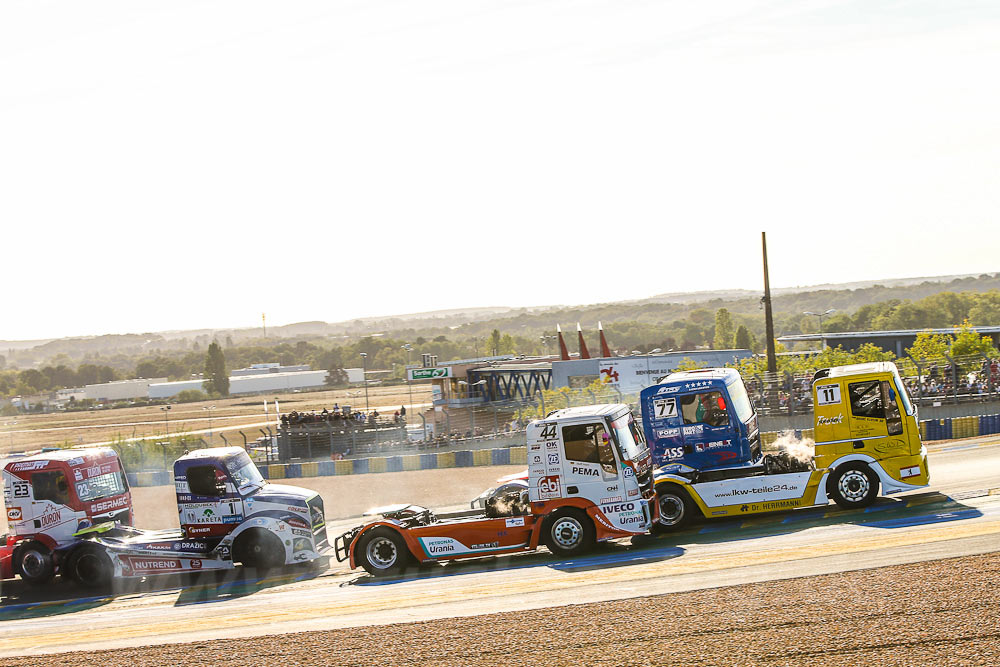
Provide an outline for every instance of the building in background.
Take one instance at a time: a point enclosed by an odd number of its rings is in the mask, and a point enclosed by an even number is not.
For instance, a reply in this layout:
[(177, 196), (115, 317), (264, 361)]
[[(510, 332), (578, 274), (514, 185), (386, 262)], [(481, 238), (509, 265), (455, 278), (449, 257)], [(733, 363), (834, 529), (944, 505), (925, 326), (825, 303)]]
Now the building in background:
[(153, 384), (166, 382), (168, 378), (135, 379), (110, 382), (106, 383), (85, 385), (83, 389), (84, 398), (102, 402), (113, 401), (130, 400), (149, 397), (149, 387)]
[(752, 356), (752, 351), (744, 349), (704, 350), (681, 351), (656, 354), (569, 360), (552, 362), (552, 388), (566, 387), (573, 388), (582, 388), (599, 379), (625, 393), (634, 393), (654, 383), (675, 370), (686, 360), (702, 367), (721, 367)]

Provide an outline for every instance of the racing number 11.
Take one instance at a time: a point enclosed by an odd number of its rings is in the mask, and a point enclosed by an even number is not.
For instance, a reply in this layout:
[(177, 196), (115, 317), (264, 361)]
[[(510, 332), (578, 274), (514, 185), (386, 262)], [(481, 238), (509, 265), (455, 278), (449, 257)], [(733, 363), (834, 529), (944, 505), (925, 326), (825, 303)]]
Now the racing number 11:
[(840, 384), (831, 384), (817, 387), (817, 404), (822, 405), (837, 404), (841, 402), (840, 391)]

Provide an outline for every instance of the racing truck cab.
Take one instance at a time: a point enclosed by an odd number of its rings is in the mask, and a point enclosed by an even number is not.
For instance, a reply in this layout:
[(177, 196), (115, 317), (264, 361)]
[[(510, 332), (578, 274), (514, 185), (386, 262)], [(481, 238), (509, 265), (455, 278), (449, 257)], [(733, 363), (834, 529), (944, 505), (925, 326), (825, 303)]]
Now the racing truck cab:
[(268, 483), (242, 447), (223, 447), (192, 451), (174, 462), (174, 480), (180, 529), (151, 531), (119, 527), (112, 529), (97, 527), (81, 532), (86, 541), (71, 550), (67, 562), (68, 574), (86, 587), (106, 585), (112, 577), (131, 577), (155, 574), (230, 569), (238, 562), (251, 567), (269, 568), (316, 560), (328, 549), (323, 502), (318, 493), (298, 487)]
[(7, 463), (2, 472), (4, 504), (10, 533), (0, 543), (0, 580), (18, 575), (29, 584), (46, 583), (59, 569), (69, 548), (78, 543), (77, 531), (99, 524), (118, 522), (129, 526), (132, 520), (132, 502), (127, 479), (116, 452), (108, 447), (48, 451)]
[(569, 556), (584, 552), (597, 542), (647, 533), (653, 522), (652, 457), (628, 406), (618, 404), (564, 408), (532, 422), (526, 428), (527, 484), (487, 498), (483, 508), (439, 515), (418, 506), (400, 505), (371, 511), (382, 518), (358, 526), (335, 539), (337, 560), (349, 560), (352, 568), (360, 566), (376, 576), (400, 573), (410, 561), (431, 562), (535, 550), (542, 543), (557, 555)]
[(658, 383), (642, 390), (640, 400), (645, 432), (656, 465), (675, 463), (699, 470), (751, 467), (760, 463), (762, 458), (757, 415), (741, 377), (735, 369), (715, 368), (672, 373)]

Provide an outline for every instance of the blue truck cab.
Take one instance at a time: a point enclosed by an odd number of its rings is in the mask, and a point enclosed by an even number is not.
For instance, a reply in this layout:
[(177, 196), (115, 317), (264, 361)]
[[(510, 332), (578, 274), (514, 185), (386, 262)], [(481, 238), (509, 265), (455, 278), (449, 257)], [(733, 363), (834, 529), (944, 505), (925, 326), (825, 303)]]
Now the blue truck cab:
[(735, 369), (715, 368), (671, 373), (657, 384), (643, 389), (639, 397), (644, 431), (652, 453), (654, 465), (681, 464), (699, 471), (755, 466), (761, 463), (762, 457), (756, 412), (740, 375)]

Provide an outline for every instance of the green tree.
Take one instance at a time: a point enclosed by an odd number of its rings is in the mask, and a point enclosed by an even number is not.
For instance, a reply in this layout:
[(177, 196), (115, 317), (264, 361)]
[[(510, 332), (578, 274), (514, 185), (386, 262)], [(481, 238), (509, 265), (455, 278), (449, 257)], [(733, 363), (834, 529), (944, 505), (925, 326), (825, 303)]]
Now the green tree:
[(995, 326), (1000, 325), (1000, 292), (993, 291), (984, 294), (976, 295), (974, 305), (969, 309), (968, 318), (971, 323), (976, 326)]
[(696, 361), (688, 357), (684, 357), (679, 362), (675, 370), (679, 371), (696, 370), (704, 367), (708, 364), (706, 362)]
[(737, 330), (735, 336), (735, 348), (752, 350), (752, 343), (749, 330), (744, 325), (740, 325)]
[(713, 345), (714, 349), (732, 349), (734, 341), (734, 324), (730, 312), (725, 308), (719, 308), (716, 313), (715, 318), (715, 331)]
[(951, 341), (951, 337), (945, 334), (936, 334), (930, 331), (923, 331), (918, 333), (914, 344), (906, 350), (909, 355), (918, 360), (941, 358), (947, 353)]
[(967, 319), (962, 325), (955, 329), (955, 338), (950, 347), (951, 356), (956, 357), (975, 355), (986, 355), (994, 358), (999, 354), (992, 341), (989, 337), (981, 336), (973, 330)]
[(499, 329), (493, 329), (487, 342), (486, 356), (496, 356), (500, 354), (501, 342), (502, 338)]
[(329, 368), (325, 383), (326, 385), (334, 387), (346, 386), (349, 380), (347, 372), (341, 368)]
[(513, 337), (508, 334), (504, 334), (499, 345), (500, 354), (515, 354), (517, 350), (517, 344)]
[(210, 393), (214, 393), (224, 396), (229, 396), (229, 378), (224, 355), (222, 350), (218, 343), (214, 341), (209, 346), (205, 358), (204, 374), (205, 382), (205, 388)]
[(864, 343), (854, 352), (852, 362), (850, 363), (865, 363), (887, 361), (892, 361), (896, 358), (894, 353), (886, 351), (871, 343)]

